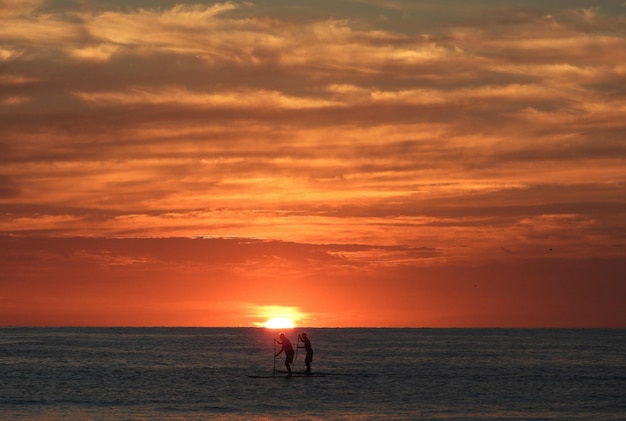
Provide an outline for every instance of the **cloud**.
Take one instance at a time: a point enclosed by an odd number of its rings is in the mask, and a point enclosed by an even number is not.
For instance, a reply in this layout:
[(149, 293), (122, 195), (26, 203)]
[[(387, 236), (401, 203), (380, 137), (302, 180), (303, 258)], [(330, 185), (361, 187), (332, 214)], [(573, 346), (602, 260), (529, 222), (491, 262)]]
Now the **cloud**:
[(279, 92), (265, 91), (224, 92), (214, 93), (191, 92), (183, 88), (175, 87), (166, 87), (156, 92), (148, 88), (137, 87), (128, 92), (109, 92), (99, 93), (75, 92), (76, 96), (85, 101), (101, 105), (111, 105), (148, 104), (152, 105), (165, 104), (179, 104), (184, 106), (224, 108), (257, 108), (261, 110), (269, 108), (284, 109), (301, 109), (339, 105), (334, 102), (311, 98), (301, 98), (285, 96)]
[[(626, 41), (619, 29), (621, 18), (604, 8), (572, 10), (534, 3), (523, 10), (511, 3), (497, 9), (477, 3), (462, 12), (448, 5), (368, 2), (356, 11), (341, 3), (313, 8), (305, 4), (277, 9), (269, 5), (227, 2), (146, 8), (78, 8), (31, 2), (18, 10), (0, 13), (0, 60), (8, 69), (0, 78), (0, 106), (5, 114), (0, 141), (2, 172), (12, 182), (3, 192), (1, 231), (10, 232), (121, 235), (231, 235), (317, 243), (340, 237), (347, 243), (377, 244), (382, 247), (351, 254), (362, 262), (378, 254), (394, 264), (412, 258), (425, 262), (482, 253), (488, 248), (497, 249), (512, 234), (531, 249), (542, 239), (528, 235), (525, 226), (546, 224), (541, 215), (578, 215), (553, 227), (564, 238), (570, 224), (624, 213), (615, 198), (624, 189), (624, 80)], [(589, 241), (619, 245), (609, 226), (620, 229), (617, 216), (604, 223), (576, 225)], [(474, 249), (468, 246), (480, 232), (490, 239)], [(583, 184), (600, 193), (591, 199)], [(383, 248), (402, 244), (407, 250)]]
[(45, 4), (45, 0), (4, 0), (0, 6), (0, 18), (7, 18), (18, 17), (35, 13), (38, 8)]

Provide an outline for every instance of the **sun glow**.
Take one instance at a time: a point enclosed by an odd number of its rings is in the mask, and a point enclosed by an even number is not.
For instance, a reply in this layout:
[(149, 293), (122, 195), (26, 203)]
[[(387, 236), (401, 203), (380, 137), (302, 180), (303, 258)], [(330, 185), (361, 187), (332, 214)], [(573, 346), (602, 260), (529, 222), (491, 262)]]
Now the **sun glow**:
[(294, 323), (290, 319), (283, 317), (273, 317), (266, 322), (264, 326), (265, 328), (274, 329), (285, 329), (294, 328)]
[(310, 322), (311, 314), (302, 312), (298, 307), (292, 306), (270, 305), (252, 305), (247, 305), (247, 311), (250, 316), (252, 325), (259, 327), (263, 327), (273, 329), (290, 329), (298, 325), (303, 326)]

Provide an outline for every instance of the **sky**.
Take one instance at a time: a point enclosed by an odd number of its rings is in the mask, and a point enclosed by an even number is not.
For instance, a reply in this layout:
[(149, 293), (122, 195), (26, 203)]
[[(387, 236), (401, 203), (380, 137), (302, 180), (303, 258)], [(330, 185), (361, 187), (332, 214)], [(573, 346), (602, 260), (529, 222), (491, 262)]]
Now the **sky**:
[(4, 0), (0, 2), (0, 326), (262, 326), (269, 317), (287, 317), (302, 327), (626, 327), (626, 70), (626, 3), (622, 0), (461, 0), (269, 0), (224, 2), (161, 0)]

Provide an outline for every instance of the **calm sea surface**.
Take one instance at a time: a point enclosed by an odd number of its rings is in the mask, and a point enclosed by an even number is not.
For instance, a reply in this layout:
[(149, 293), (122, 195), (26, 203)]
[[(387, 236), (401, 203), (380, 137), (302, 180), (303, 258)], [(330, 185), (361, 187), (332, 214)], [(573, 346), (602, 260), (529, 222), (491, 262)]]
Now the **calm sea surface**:
[[(273, 368), (284, 370), (283, 357), (273, 359), (275, 331), (253, 328), (25, 328), (0, 328), (0, 418), (4, 420), (204, 420), (455, 420), (601, 420), (626, 419), (626, 330), (419, 329), (306, 329), (315, 350), (313, 369), (318, 375), (286, 378), (284, 372), (273, 374)], [(295, 371), (304, 370), (303, 353), (299, 351)], [(287, 333), (294, 342), (301, 329)]]

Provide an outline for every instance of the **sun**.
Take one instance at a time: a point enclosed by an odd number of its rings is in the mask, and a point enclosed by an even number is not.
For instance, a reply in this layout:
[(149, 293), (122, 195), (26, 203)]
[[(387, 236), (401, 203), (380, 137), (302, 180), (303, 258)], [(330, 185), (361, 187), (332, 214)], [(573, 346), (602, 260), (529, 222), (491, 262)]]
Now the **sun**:
[(257, 319), (251, 323), (257, 327), (263, 327), (271, 329), (289, 329), (294, 328), (297, 324), (306, 323), (309, 319), (308, 314), (304, 313), (297, 307), (293, 306), (271, 305), (253, 305), (249, 305), (250, 310), (249, 311), (251, 318)]
[(293, 321), (287, 318), (283, 317), (274, 317), (272, 318), (271, 318), (266, 322), (264, 326), (265, 328), (274, 329), (287, 329), (294, 328), (295, 325), (294, 325)]

